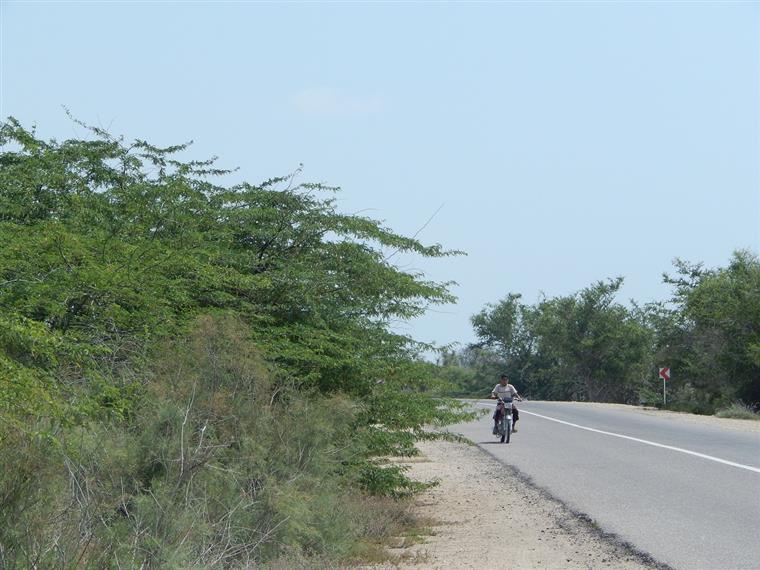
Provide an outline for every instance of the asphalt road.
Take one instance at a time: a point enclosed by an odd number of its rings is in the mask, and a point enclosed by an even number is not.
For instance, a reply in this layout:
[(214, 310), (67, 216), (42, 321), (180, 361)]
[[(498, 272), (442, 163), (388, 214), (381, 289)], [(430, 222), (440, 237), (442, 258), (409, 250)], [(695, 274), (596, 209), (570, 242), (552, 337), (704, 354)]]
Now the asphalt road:
[[(604, 531), (611, 532), (661, 562), (678, 569), (760, 569), (760, 432), (743, 431), (688, 421), (671, 415), (660, 417), (621, 407), (602, 407), (573, 403), (545, 402), (526, 402), (519, 404), (521, 420), (510, 444), (500, 444), (491, 433), (490, 415), (474, 422), (452, 426), (501, 461), (511, 465), (574, 510), (589, 515)], [(491, 402), (483, 401), (478, 406), (492, 408)]]

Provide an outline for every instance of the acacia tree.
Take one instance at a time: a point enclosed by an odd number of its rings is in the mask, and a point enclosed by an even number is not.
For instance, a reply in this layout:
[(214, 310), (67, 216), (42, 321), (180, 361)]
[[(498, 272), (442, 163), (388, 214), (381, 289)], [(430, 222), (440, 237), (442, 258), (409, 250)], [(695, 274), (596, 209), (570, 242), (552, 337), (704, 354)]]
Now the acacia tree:
[(538, 313), (535, 308), (520, 302), (521, 295), (512, 293), (495, 304), (489, 304), (479, 313), (473, 316), (471, 320), (476, 335), (480, 342), (472, 348), (479, 357), (474, 360), (478, 363), (485, 382), (493, 380), (501, 373), (507, 373), (513, 383), (524, 392), (537, 398), (544, 395), (539, 380), (542, 368), (542, 356), (538, 350), (535, 326)]
[[(332, 187), (299, 182), (300, 172), (260, 184), (222, 185), (225, 172), (212, 161), (180, 161), (188, 145), (160, 148), (140, 140), (128, 143), (95, 127), (87, 140), (43, 141), (12, 118), (0, 126), (0, 564), (101, 567), (118, 554), (146, 567), (219, 563), (223, 559), (240, 564), (277, 555), (285, 545), (311, 552), (348, 552), (346, 542), (362, 533), (350, 500), (336, 508), (340, 498), (365, 491), (398, 495), (417, 488), (400, 467), (384, 465), (382, 457), (415, 453), (414, 441), (437, 436), (423, 428), (468, 418), (454, 401), (437, 398), (435, 369), (419, 357), (426, 346), (390, 330), (390, 322), (417, 316), (431, 305), (453, 301), (447, 285), (392, 265), (393, 251), (435, 258), (458, 253), (397, 234), (374, 219), (338, 212)], [(288, 436), (292, 425), (303, 432), (295, 441)]]
[[(160, 148), (140, 140), (129, 143), (97, 128), (90, 128), (91, 140), (43, 141), (12, 118), (0, 127), (0, 306), (5, 319), (13, 321), (16, 339), (0, 338), (3, 375), (0, 405), (12, 416), (20, 409), (29, 390), (44, 391), (47, 399), (71, 411), (73, 415), (96, 416), (105, 412), (126, 416), (135, 390), (131, 369), (150, 358), (151, 346), (182, 331), (201, 314), (226, 311), (244, 320), (264, 356), (281, 369), (281, 377), (322, 393), (344, 392), (369, 404), (376, 412), (365, 416), (368, 434), (372, 425), (384, 424), (384, 435), (369, 437), (368, 452), (409, 452), (409, 433), (423, 437), (422, 425), (458, 417), (426, 394), (434, 381), (429, 368), (417, 361), (422, 345), (389, 329), (390, 321), (415, 317), (431, 305), (454, 301), (447, 284), (427, 281), (423, 275), (402, 270), (389, 261), (391, 250), (438, 258), (459, 253), (397, 234), (372, 218), (338, 213), (333, 196), (337, 189), (298, 181), (300, 173), (255, 185), (246, 183), (228, 187), (215, 183), (226, 173), (211, 161), (183, 161), (178, 158), (188, 145)], [(390, 397), (401, 389), (410, 396), (403, 398)], [(35, 354), (46, 363), (32, 362)]]
[(656, 363), (668, 363), (674, 372), (671, 383), (674, 401), (678, 404), (703, 412), (710, 412), (737, 399), (752, 405), (760, 404), (760, 275), (760, 262), (755, 254), (745, 249), (734, 253), (727, 267), (708, 270), (701, 265), (675, 260), (676, 276), (665, 275), (664, 280), (674, 288), (673, 299), (668, 303), (653, 304), (647, 307), (647, 318), (656, 333), (654, 356)]
[(497, 304), (488, 306), (472, 318), (474, 329), (484, 345), (503, 357), (505, 370), (533, 396), (560, 399), (610, 401), (636, 401), (648, 361), (646, 357), (649, 340), (648, 332), (634, 312), (614, 301), (622, 283), (622, 277), (605, 282), (598, 282), (574, 295), (545, 299), (533, 306), (527, 306), (519, 302), (520, 296), (513, 293)]
[(584, 289), (576, 295), (548, 300), (540, 304), (537, 328), (540, 350), (552, 364), (546, 372), (552, 379), (552, 392), (557, 398), (599, 401), (638, 402), (638, 393), (646, 374), (648, 339), (648, 332), (627, 308), (615, 302), (615, 297), (623, 283), (622, 277), (605, 282), (599, 282)]

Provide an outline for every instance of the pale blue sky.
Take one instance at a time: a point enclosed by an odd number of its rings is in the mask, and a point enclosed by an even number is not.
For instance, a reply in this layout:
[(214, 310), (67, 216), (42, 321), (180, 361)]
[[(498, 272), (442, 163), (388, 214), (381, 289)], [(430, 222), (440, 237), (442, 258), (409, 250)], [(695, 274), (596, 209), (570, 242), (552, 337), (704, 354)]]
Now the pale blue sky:
[(82, 120), (163, 145), (195, 139), (193, 158), (220, 155), (220, 166), (241, 167), (237, 176), (253, 182), (290, 172), (303, 162), (303, 179), (341, 186), (340, 205), (347, 211), (365, 211), (403, 233), (414, 234), (443, 203), (444, 207), (418, 237), (469, 252), (467, 257), (437, 261), (399, 260), (406, 267), (422, 268), (432, 279), (457, 281), (458, 305), (441, 308), (402, 329), (419, 339), (441, 343), (473, 340), (469, 316), (513, 290), (536, 302), (541, 291), (549, 295), (567, 294), (605, 277), (625, 275), (624, 297), (646, 302), (667, 295), (660, 278), (675, 257), (724, 266), (734, 248), (760, 249), (760, 171), (758, 167), (760, 119), (760, 5), (756, 3), (339, 3), (123, 3), (5, 2), (0, 5), (2, 55), (0, 115), (38, 124), (40, 135), (61, 139), (85, 134), (65, 117), (61, 104)]

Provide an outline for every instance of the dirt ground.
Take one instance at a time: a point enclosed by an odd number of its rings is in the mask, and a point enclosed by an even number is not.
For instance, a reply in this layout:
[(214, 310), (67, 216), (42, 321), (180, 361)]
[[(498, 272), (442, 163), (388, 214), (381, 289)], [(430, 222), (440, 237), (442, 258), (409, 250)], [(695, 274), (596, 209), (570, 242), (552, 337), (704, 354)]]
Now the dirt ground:
[[(440, 482), (417, 498), (415, 512), (430, 523), (429, 534), (423, 534), (421, 541), (410, 545), (408, 539), (399, 539), (400, 548), (392, 548), (391, 553), (397, 561), (371, 568), (412, 570), (433, 569), (589, 569), (610, 568), (626, 570), (664, 568), (615, 537), (603, 534), (594, 523), (573, 512), (543, 491), (524, 482), (518, 473), (475, 446), (440, 441), (418, 443), (422, 455), (407, 462), (413, 479)], [(624, 406), (636, 412), (676, 420), (710, 424), (743, 431), (760, 431), (760, 422), (719, 418)], [(617, 406), (613, 404), (587, 403), (591, 406)]]
[(524, 483), (510, 467), (502, 465), (477, 447), (460, 443), (440, 442), (427, 442), (418, 444), (422, 455), (408, 462), (411, 477), (424, 481), (439, 480), (439, 485), (423, 493), (417, 500), (417, 514), (431, 521), (430, 536), (422, 536), (423, 542), (390, 550), (399, 561), (373, 568), (426, 569), (582, 569), (611, 568), (629, 570), (657, 567), (610, 537), (603, 537), (591, 522), (580, 518), (543, 492)]

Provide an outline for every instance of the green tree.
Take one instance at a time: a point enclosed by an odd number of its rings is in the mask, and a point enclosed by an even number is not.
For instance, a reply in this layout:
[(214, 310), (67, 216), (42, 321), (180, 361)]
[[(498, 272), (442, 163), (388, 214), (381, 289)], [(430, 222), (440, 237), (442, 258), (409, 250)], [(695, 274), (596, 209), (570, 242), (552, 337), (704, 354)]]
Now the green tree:
[(562, 399), (627, 402), (638, 402), (638, 394), (646, 371), (649, 336), (647, 330), (629, 309), (616, 302), (615, 297), (623, 283), (622, 277), (589, 286), (575, 295), (547, 300), (539, 304), (536, 331), (539, 338), (539, 351), (551, 365), (544, 372), (544, 378), (548, 377), (553, 396)]
[(512, 293), (495, 304), (489, 304), (482, 311), (470, 318), (479, 343), (470, 348), (474, 350), (472, 357), (478, 368), (486, 387), (489, 382), (494, 384), (501, 373), (507, 373), (512, 383), (525, 394), (540, 398), (541, 386), (536, 383), (541, 365), (541, 356), (537, 350), (537, 340), (535, 328), (537, 313), (534, 307), (526, 305), (520, 301), (521, 295)]
[(535, 398), (631, 402), (637, 400), (648, 362), (646, 357), (650, 341), (649, 331), (635, 312), (614, 301), (622, 283), (622, 278), (594, 284), (575, 295), (545, 299), (533, 306), (521, 304), (519, 295), (511, 294), (495, 305), (489, 305), (472, 319), (474, 329), (483, 346), (503, 359), (504, 368), (521, 390)]
[(387, 260), (390, 249), (435, 258), (458, 253), (401, 236), (369, 218), (337, 212), (331, 187), (297, 182), (296, 175), (270, 180), (260, 185), (242, 184), (228, 188), (209, 182), (226, 171), (215, 168), (212, 161), (182, 162), (173, 157), (187, 145), (159, 149), (141, 140), (128, 145), (98, 129), (91, 129), (95, 141), (43, 142), (11, 119), (0, 128), (0, 143), (5, 150), (0, 157), (0, 236), (4, 245), (0, 253), (0, 307), (41, 324), (76, 346), (103, 348), (94, 368), (113, 372), (122, 363), (144, 355), (150, 344), (171, 335), (204, 311), (232, 311), (246, 319), (267, 357), (307, 384), (326, 392), (343, 391), (358, 397), (371, 396), (379, 379), (400, 389), (418, 386), (417, 375), (403, 376), (407, 362), (415, 360), (423, 346), (405, 336), (390, 332), (391, 321), (419, 316), (429, 305), (454, 301), (445, 284), (426, 281), (421, 275), (400, 270)]
[[(96, 568), (115, 551), (124, 554), (136, 543), (146, 564), (184, 564), (199, 551), (180, 537), (191, 535), (212, 543), (235, 500), (270, 477), (269, 508), (239, 512), (242, 528), (260, 529), (272, 544), (288, 544), (302, 551), (327, 552), (341, 530), (329, 525), (331, 500), (344, 492), (356, 497), (362, 489), (396, 496), (418, 488), (399, 467), (385, 465), (383, 457), (415, 453), (414, 441), (437, 436), (424, 428), (469, 418), (453, 400), (438, 397), (443, 387), (433, 365), (420, 357), (430, 347), (391, 330), (390, 323), (421, 315), (428, 306), (454, 301), (447, 286), (393, 265), (394, 251), (435, 258), (459, 253), (397, 234), (374, 219), (338, 212), (332, 187), (299, 182), (300, 172), (258, 184), (222, 185), (225, 172), (211, 161), (182, 161), (187, 145), (160, 148), (139, 140), (128, 143), (94, 127), (88, 140), (44, 141), (11, 118), (0, 126), (0, 457), (6, 458), (0, 469), (0, 566), (8, 560), (7, 544), (21, 545), (27, 565), (43, 555), (63, 566), (81, 560)], [(324, 459), (314, 457), (306, 443), (291, 450), (285, 437), (288, 427), (307, 412), (317, 423), (304, 437)], [(250, 375), (235, 364), (237, 356), (217, 348), (226, 341), (250, 362), (261, 360), (265, 373), (252, 364)], [(211, 338), (198, 349), (182, 342), (201, 322)], [(235, 544), (255, 544), (258, 539), (236, 528)], [(113, 465), (125, 490), (117, 487), (100, 465)], [(72, 547), (52, 549), (59, 526)], [(122, 505), (107, 502), (118, 491), (129, 496)], [(198, 463), (185, 464), (189, 448), (199, 452)], [(249, 449), (268, 442), (276, 452)], [(236, 425), (254, 432), (238, 438)], [(138, 540), (123, 533), (139, 527)], [(213, 503), (215, 487), (226, 499)], [(102, 434), (102, 443), (82, 434)], [(320, 505), (312, 516), (305, 505)], [(10, 457), (22, 458), (11, 470)], [(279, 523), (272, 513), (293, 523)]]
[(671, 385), (675, 402), (705, 413), (738, 399), (754, 405), (760, 403), (760, 289), (760, 262), (755, 254), (745, 250), (735, 252), (727, 267), (707, 270), (700, 264), (692, 264), (679, 260), (675, 262), (677, 273), (675, 277), (665, 275), (665, 281), (674, 287), (672, 302), (649, 306), (649, 320), (656, 331), (655, 358), (658, 363), (667, 363), (673, 370)]

